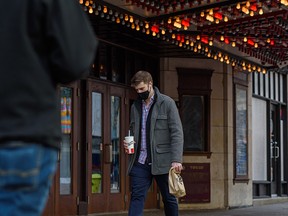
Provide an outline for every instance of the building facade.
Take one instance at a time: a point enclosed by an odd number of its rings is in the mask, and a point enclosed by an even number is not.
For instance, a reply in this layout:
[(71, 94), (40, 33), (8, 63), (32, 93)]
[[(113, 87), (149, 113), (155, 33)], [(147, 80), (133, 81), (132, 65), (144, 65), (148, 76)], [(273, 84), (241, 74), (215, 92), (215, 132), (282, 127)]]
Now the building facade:
[[(287, 168), (284, 162), (287, 156), (286, 109), (286, 90), (287, 82), (286, 75), (272, 72), (267, 74), (243, 72), (218, 61), (202, 58), (157, 58), (101, 43), (99, 50), (89, 78), (59, 88), (61, 99), (61, 115), (63, 139), (59, 156), (59, 167), (44, 215), (63, 215), (72, 214), (111, 213), (127, 211), (129, 204), (129, 178), (126, 174), (127, 164), (127, 155), (123, 152), (122, 141), (128, 132), (130, 106), (136, 94), (129, 85), (129, 80), (136, 71), (142, 69), (151, 71), (156, 85), (164, 93), (172, 97), (177, 104), (184, 128), (185, 140), (183, 162), (185, 169), (182, 173), (187, 192), (187, 196), (179, 200), (180, 209), (217, 209), (250, 206), (258, 199), (273, 200), (287, 196)], [(154, 183), (149, 192), (145, 209), (162, 208), (161, 198)]]
[[(236, 18), (228, 29), (225, 23), (218, 25), (219, 29), (215, 29), (207, 20), (201, 18), (201, 11), (208, 15), (211, 9), (222, 9), (229, 13), (229, 7), (225, 5), (225, 1), (208, 1), (194, 1), (190, 3), (191, 9), (198, 21), (191, 22), (193, 37), (187, 44), (180, 33), (176, 36), (173, 28), (166, 31), (170, 38), (161, 40), (159, 35), (147, 36), (150, 29), (143, 24), (144, 34), (132, 29), (136, 18), (141, 20), (141, 15), (129, 14), (120, 1), (99, 1), (95, 7), (93, 1), (80, 1), (86, 13), (94, 12), (89, 17), (100, 42), (94, 63), (91, 68), (89, 77), (71, 84), (59, 86), (59, 99), (63, 139), (59, 156), (58, 170), (55, 176), (44, 215), (80, 215), (122, 212), (128, 211), (130, 194), (129, 178), (126, 173), (128, 161), (121, 142), (129, 131), (129, 113), (131, 104), (137, 95), (130, 86), (130, 79), (137, 70), (146, 70), (152, 73), (155, 86), (175, 100), (183, 125), (185, 142), (184, 147), (183, 164), (185, 168), (182, 173), (187, 193), (185, 197), (179, 199), (179, 209), (218, 209), (250, 206), (256, 203), (271, 202), (287, 199), (288, 191), (287, 185), (288, 169), (286, 162), (288, 156), (287, 139), (287, 71), (268, 70), (264, 67), (251, 66), (250, 61), (243, 61), (243, 55), (238, 52), (228, 57), (221, 43), (229, 41), (229, 28), (236, 31), (237, 27), (244, 25), (240, 37), (251, 27), (246, 16), (240, 13), (233, 14)], [(154, 182), (148, 193), (145, 210), (163, 208), (160, 195)], [(271, 0), (265, 2), (272, 12), (266, 16), (267, 20), (273, 17), (273, 25), (283, 27), (282, 19), (285, 15), (284, 10), (279, 10)], [(223, 40), (212, 38), (219, 48), (223, 48), (222, 52), (207, 49), (206, 39), (207, 34), (218, 30), (227, 33)], [(260, 52), (251, 58), (256, 58), (258, 54), (266, 64), (272, 64), (274, 60)], [(254, 17), (250, 22), (263, 24), (264, 32), (266, 24), (261, 17)], [(232, 8), (240, 6), (247, 8), (248, 2), (233, 1)], [(251, 53), (243, 43), (238, 43), (240, 51)], [(169, 18), (167, 14), (159, 15), (157, 22)], [(193, 32), (195, 26), (201, 30), (198, 41), (198, 31)], [(118, 2), (121, 7), (116, 9), (112, 2)], [(140, 12), (132, 5), (132, 12)], [(181, 10), (177, 10), (172, 16), (180, 14)], [(286, 33), (279, 30), (280, 37)], [(199, 20), (204, 26), (196, 25)], [(205, 25), (210, 32), (205, 33)], [(257, 1), (251, 1), (251, 6)], [(143, 21), (150, 23), (151, 19)], [(278, 43), (276, 36), (274, 43)]]

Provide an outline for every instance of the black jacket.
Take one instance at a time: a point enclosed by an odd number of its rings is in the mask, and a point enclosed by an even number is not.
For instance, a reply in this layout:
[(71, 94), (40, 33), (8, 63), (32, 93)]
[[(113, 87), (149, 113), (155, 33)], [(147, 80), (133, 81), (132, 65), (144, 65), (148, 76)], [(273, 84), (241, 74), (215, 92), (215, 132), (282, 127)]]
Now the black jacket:
[(58, 147), (61, 135), (60, 124), (60, 110), (58, 105), (61, 101), (57, 96), (56, 85), (59, 83), (65, 83), (73, 81), (87, 75), (90, 65), (94, 59), (97, 40), (90, 26), (86, 16), (83, 12), (77, 0), (15, 0), (11, 1), (1, 1), (0, 14), (0, 146), (3, 140), (26, 140), (30, 142), (37, 142), (54, 147)]

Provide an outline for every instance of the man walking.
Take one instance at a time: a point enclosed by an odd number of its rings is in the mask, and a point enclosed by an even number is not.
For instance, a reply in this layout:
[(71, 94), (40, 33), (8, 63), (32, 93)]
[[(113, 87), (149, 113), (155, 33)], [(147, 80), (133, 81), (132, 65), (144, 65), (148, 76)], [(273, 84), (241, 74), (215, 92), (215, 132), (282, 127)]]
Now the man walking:
[[(160, 190), (162, 197), (166, 216), (178, 216), (178, 206), (177, 199), (169, 193), (168, 178), (168, 174), (171, 167), (174, 167), (176, 171), (181, 172), (182, 168), (183, 140), (183, 132), (181, 122), (176, 105), (173, 99), (159, 92), (158, 88), (153, 86), (153, 80), (151, 74), (145, 71), (139, 71), (131, 78), (131, 86), (134, 87), (139, 97), (133, 104), (131, 108), (131, 120), (130, 124), (135, 138), (135, 154), (130, 154), (128, 170), (130, 178), (132, 191), (129, 210), (129, 216), (142, 216), (144, 205), (147, 192), (151, 184), (153, 179), (155, 179)], [(124, 140), (124, 146), (127, 152), (127, 144)]]

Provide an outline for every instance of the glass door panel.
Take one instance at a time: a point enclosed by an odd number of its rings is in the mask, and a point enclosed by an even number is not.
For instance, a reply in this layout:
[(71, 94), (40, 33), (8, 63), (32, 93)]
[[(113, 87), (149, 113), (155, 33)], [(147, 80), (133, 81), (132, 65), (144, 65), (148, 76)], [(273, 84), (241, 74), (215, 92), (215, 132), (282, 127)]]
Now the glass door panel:
[(121, 103), (120, 98), (121, 97), (111, 96), (111, 126), (111, 132), (112, 152), (112, 157), (111, 170), (110, 175), (111, 177), (110, 181), (111, 187), (110, 189), (111, 193), (118, 193), (120, 190), (120, 161), (120, 111), (121, 113), (120, 107)]
[(278, 119), (277, 113), (278, 109), (275, 105), (271, 104), (270, 117), (270, 150), (271, 148), (270, 155), (270, 164), (271, 192), (272, 196), (276, 196), (280, 193), (278, 193), (279, 185), (279, 175), (280, 177), (279, 169), (279, 165), (280, 151), (279, 144)]
[(92, 185), (92, 193), (102, 193), (102, 178), (103, 174), (102, 169), (102, 142), (103, 144), (102, 135), (102, 116), (103, 118), (102, 109), (102, 93), (92, 92), (92, 153), (92, 181), (91, 179)]
[(60, 88), (61, 96), (61, 120), (62, 140), (61, 144), (60, 171), (60, 195), (66, 195), (71, 194), (71, 181), (72, 183), (71, 174), (72, 165), (71, 162), (71, 156), (72, 150), (71, 152), (72, 140), (72, 132), (71, 134), (72, 128), (72, 88), (66, 87), (62, 87)]

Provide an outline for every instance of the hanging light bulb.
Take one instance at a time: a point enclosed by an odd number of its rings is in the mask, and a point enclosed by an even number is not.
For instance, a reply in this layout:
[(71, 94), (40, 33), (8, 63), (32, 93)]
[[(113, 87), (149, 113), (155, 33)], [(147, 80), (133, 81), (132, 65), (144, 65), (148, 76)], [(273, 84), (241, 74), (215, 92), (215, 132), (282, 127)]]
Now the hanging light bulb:
[(248, 0), (246, 3), (246, 7), (249, 8), (250, 6), (250, 2)]
[(107, 13), (108, 11), (107, 7), (104, 7), (103, 10), (104, 13)]
[(239, 2), (236, 6), (236, 9), (240, 10), (241, 8), (241, 6)]
[(92, 14), (93, 13), (93, 9), (90, 5), (89, 9), (89, 13)]
[(263, 13), (264, 13), (262, 8), (260, 8), (259, 13), (259, 15), (263, 15)]
[(210, 9), (209, 11), (209, 15), (213, 15), (213, 9)]

